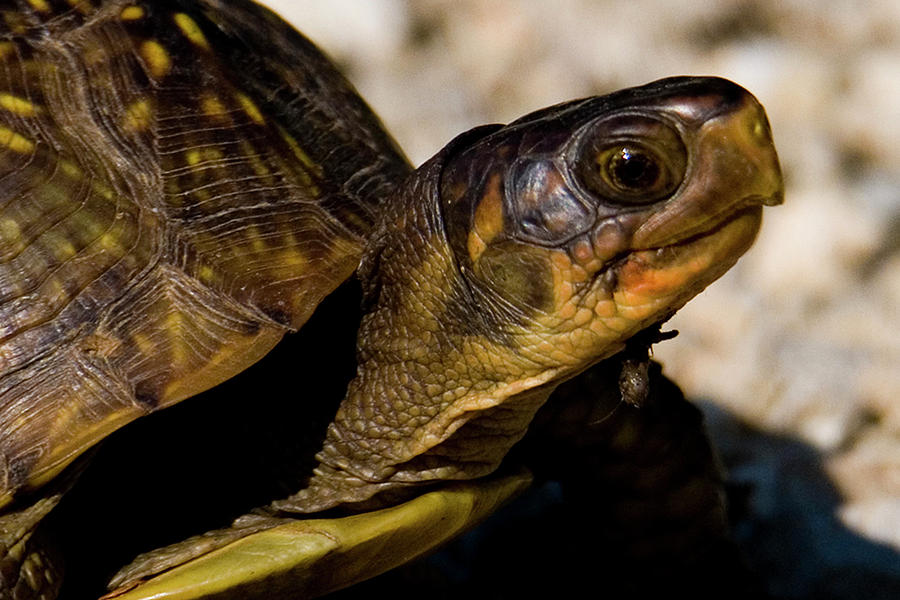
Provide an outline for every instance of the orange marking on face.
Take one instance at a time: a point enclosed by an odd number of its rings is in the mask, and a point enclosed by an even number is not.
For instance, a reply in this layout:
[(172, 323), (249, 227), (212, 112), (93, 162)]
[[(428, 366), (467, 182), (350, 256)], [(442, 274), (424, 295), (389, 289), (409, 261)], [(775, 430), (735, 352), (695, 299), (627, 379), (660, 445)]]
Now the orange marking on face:
[(474, 264), (486, 248), (503, 230), (503, 202), (500, 187), (500, 175), (493, 175), (487, 185), (485, 193), (476, 207), (474, 218), (474, 225), (468, 239), (468, 251)]
[(696, 276), (709, 268), (710, 261), (708, 256), (700, 255), (680, 263), (663, 265), (662, 268), (654, 265), (653, 255), (655, 251), (636, 252), (632, 258), (624, 263), (619, 273), (619, 283), (620, 289), (631, 294), (648, 297), (652, 297), (664, 294), (680, 288)]

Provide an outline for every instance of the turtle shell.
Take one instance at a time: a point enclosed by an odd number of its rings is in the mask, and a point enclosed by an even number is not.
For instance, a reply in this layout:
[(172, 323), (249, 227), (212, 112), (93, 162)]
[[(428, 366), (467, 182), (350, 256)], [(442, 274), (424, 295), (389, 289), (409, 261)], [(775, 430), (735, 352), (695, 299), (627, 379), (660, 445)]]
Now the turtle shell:
[(288, 331), (302, 326), (319, 302), (355, 270), (380, 201), (411, 168), (364, 102), (314, 46), (266, 9), (247, 1), (177, 1), (6, 0), (0, 4), (0, 460), (0, 505), (51, 480), (78, 455), (124, 424), (218, 384), (261, 358)]

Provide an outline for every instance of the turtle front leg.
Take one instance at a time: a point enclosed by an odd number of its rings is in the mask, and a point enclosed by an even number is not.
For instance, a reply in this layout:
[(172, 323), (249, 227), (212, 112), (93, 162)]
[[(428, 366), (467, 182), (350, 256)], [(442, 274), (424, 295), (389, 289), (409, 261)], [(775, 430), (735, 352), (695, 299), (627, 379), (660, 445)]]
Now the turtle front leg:
[(250, 516), (240, 518), (233, 528), (214, 531), (156, 551), (140, 558), (117, 574), (110, 586), (116, 589), (103, 598), (122, 600), (146, 600), (174, 597), (184, 599), (213, 597), (223, 599), (313, 598), (353, 584), (391, 569), (431, 550), (483, 519), (530, 484), (531, 478), (527, 473), (515, 473), (483, 483), (458, 483), (391, 508), (346, 517), (300, 520)]

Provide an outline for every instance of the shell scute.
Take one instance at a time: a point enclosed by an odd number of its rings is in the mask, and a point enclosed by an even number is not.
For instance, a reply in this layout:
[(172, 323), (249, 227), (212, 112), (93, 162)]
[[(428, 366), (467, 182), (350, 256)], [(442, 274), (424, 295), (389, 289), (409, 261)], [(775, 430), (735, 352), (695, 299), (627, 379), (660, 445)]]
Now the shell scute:
[(20, 490), (41, 486), (84, 450), (126, 422), (215, 385), (261, 358), (287, 330), (302, 326), (318, 302), (354, 271), (380, 199), (410, 167), (356, 93), (310, 43), (251, 3), (47, 0), (0, 8), (0, 436), (1, 505)]

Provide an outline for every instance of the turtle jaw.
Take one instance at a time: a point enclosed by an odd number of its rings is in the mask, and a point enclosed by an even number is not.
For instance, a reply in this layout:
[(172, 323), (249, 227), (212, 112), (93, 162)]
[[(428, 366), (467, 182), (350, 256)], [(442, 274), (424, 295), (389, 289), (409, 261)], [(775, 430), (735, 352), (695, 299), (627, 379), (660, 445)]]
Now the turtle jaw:
[(674, 313), (693, 297), (731, 268), (753, 243), (761, 225), (763, 211), (759, 205), (742, 209), (731, 215), (710, 231), (664, 246), (633, 251), (610, 269), (614, 274), (615, 287), (610, 296), (615, 305), (615, 316), (608, 320), (600, 319), (603, 324), (615, 330), (621, 328), (621, 321), (632, 321), (630, 329), (641, 329)]

